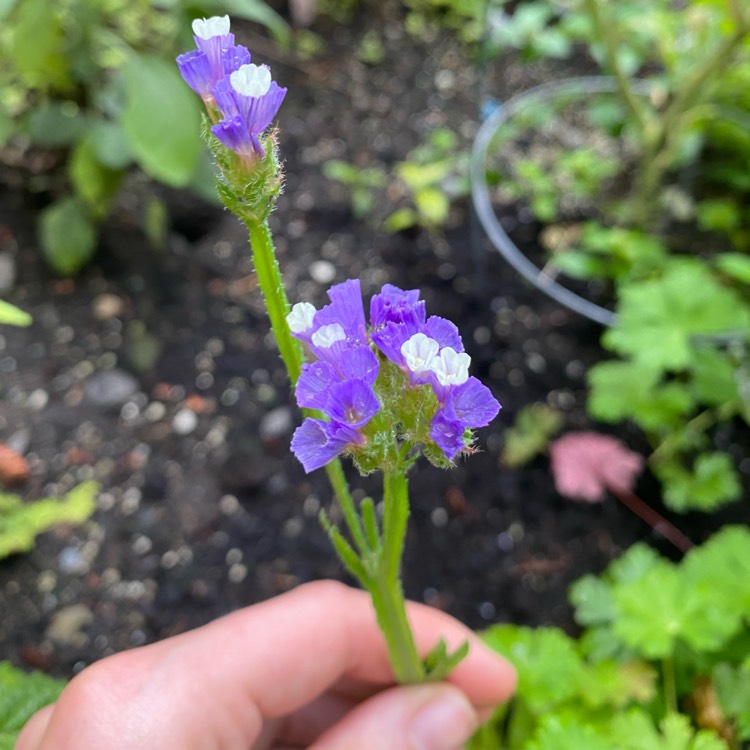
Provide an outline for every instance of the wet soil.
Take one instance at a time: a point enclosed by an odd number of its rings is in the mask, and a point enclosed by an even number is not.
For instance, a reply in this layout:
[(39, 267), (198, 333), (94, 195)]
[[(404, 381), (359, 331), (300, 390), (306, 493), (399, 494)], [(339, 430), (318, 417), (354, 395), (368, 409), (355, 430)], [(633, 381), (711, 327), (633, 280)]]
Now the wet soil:
[[(60, 527), (40, 537), (35, 551), (0, 562), (0, 658), (67, 676), (106, 654), (167, 637), (310, 580), (326, 577), (347, 580), (317, 520), (320, 507), (330, 508), (331, 495), (323, 473), (307, 476), (289, 452), (289, 439), (299, 420), (259, 297), (242, 229), (233, 218), (183, 192), (164, 192), (172, 223), (165, 247), (152, 248), (138, 227), (145, 185), (134, 178), (105, 227), (97, 260), (75, 280), (56, 280), (41, 262), (33, 231), (37, 206), (23, 191), (6, 189), (0, 202), (0, 221), (7, 246), (15, 248), (19, 279), (8, 298), (35, 316), (30, 329), (3, 329), (0, 341), (0, 440), (20, 448), (31, 465), (31, 477), (19, 490), (26, 499), (63, 491), (93, 476), (102, 486), (96, 514), (80, 528)], [(568, 584), (585, 573), (599, 571), (630, 544), (644, 539), (669, 552), (654, 532), (611, 499), (600, 505), (573, 504), (556, 494), (545, 456), (513, 471), (500, 465), (503, 432), (524, 405), (542, 400), (563, 411), (568, 429), (592, 428), (585, 411), (585, 370), (602, 357), (599, 327), (568, 312), (529, 287), (486, 245), (465, 201), (457, 205), (444, 238), (417, 232), (389, 235), (351, 217), (347, 190), (321, 176), (326, 159), (390, 166), (408, 153), (431, 127), (445, 124), (458, 129), (467, 145), (476, 127), (483, 86), (499, 97), (565, 72), (498, 62), (483, 81), (461, 49), (442, 38), (414, 40), (394, 15), (381, 30), (386, 53), (382, 66), (366, 66), (355, 53), (368, 24), (318, 29), (330, 43), (326, 55), (314, 62), (269, 61), (290, 92), (282, 110), (281, 146), (286, 162), (287, 188), (271, 221), (290, 298), (322, 304), (330, 284), (358, 276), (367, 299), (386, 282), (421, 290), (429, 311), (456, 321), (478, 375), (504, 405), (498, 420), (478, 434), (481, 452), (446, 473), (420, 463), (410, 475), (412, 506), (403, 580), (408, 596), (445, 609), (477, 629), (497, 621), (574, 627), (565, 597)], [(678, 524), (698, 542), (726, 520), (748, 520), (737, 507), (720, 516), (682, 518)], [(378, 492), (377, 479), (351, 476), (358, 497)], [(638, 492), (659, 509), (657, 485), (645, 476)], [(638, 434), (625, 428), (618, 433), (635, 449), (644, 447)]]

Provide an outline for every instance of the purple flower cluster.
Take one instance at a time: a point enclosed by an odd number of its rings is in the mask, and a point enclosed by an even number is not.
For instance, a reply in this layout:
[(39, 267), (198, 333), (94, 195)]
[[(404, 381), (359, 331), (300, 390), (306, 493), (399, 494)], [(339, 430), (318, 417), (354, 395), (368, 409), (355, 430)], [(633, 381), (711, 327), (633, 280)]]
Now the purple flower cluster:
[(193, 21), (194, 38), (197, 48), (178, 57), (177, 62), (181, 75), (189, 86), (199, 95), (210, 109), (218, 109), (221, 119), (211, 129), (213, 134), (228, 148), (247, 158), (257, 155), (262, 158), (265, 153), (259, 137), (269, 126), (279, 109), (287, 91), (272, 80), (270, 69), (265, 65), (252, 64), (250, 52), (243, 46), (234, 44), (234, 35), (229, 31), (230, 21), (228, 16), (207, 18)]
[[(399, 419), (398, 405), (425, 385), (433, 396), (425, 401), (433, 411), (424, 441), (434, 443), (450, 462), (468, 446), (466, 431), (487, 425), (498, 413), (500, 405), (481, 382), (468, 374), (470, 358), (465, 352), (456, 325), (438, 316), (426, 317), (425, 302), (419, 299), (419, 290), (405, 291), (388, 284), (371, 300), (369, 329), (366, 322), (359, 281), (350, 280), (329, 289), (330, 304), (319, 310), (309, 303), (296, 303), (287, 318), (291, 333), (306, 344), (316, 360), (304, 365), (296, 386), (297, 401), (301, 407), (319, 410), (327, 419), (306, 418), (294, 435), (291, 446), (307, 472), (323, 466), (341, 453), (366, 449), (368, 434), (367, 425), (386, 404), (395, 404), (389, 423)], [(397, 366), (403, 376), (397, 393), (385, 393), (386, 388), (394, 389), (392, 379), (379, 378), (386, 360)]]

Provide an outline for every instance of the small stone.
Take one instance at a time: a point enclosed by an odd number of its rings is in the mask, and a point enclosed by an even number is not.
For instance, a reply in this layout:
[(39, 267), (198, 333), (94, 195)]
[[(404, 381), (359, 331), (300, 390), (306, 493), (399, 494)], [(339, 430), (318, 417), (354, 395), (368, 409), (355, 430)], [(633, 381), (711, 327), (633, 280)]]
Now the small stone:
[(116, 295), (109, 293), (103, 293), (94, 298), (92, 302), (92, 309), (94, 317), (100, 321), (105, 321), (110, 320), (118, 316), (123, 312), (124, 306), (123, 300)]
[(247, 577), (248, 570), (246, 565), (239, 563), (231, 565), (228, 571), (228, 578), (231, 583), (240, 583)]
[(272, 440), (282, 437), (290, 432), (293, 426), (292, 410), (288, 407), (284, 406), (273, 409), (263, 417), (259, 426), (259, 433), (262, 439), (267, 440)]
[(198, 424), (198, 417), (191, 409), (180, 409), (175, 415), (172, 421), (172, 431), (177, 435), (184, 436), (193, 432), (196, 428)]
[(27, 407), (35, 411), (42, 411), (46, 406), (49, 400), (49, 395), (44, 389), (38, 388), (31, 392), (27, 398)]
[(310, 276), (317, 282), (321, 284), (327, 284), (333, 281), (336, 276), (336, 268), (331, 262), (324, 260), (317, 260), (310, 265)]
[(119, 409), (138, 391), (139, 383), (133, 376), (117, 368), (98, 372), (90, 376), (84, 385), (84, 403), (111, 409)]
[(45, 633), (46, 637), (63, 646), (82, 647), (89, 639), (82, 630), (93, 622), (94, 616), (91, 610), (83, 604), (74, 604), (64, 607), (55, 613)]
[(60, 552), (58, 558), (58, 563), (60, 571), (67, 574), (80, 575), (87, 573), (89, 571), (90, 565), (82, 551), (76, 547), (67, 547)]
[(0, 443), (0, 480), (5, 485), (10, 487), (23, 483), (28, 477), (30, 472), (30, 468), (26, 459), (19, 453), (7, 445)]

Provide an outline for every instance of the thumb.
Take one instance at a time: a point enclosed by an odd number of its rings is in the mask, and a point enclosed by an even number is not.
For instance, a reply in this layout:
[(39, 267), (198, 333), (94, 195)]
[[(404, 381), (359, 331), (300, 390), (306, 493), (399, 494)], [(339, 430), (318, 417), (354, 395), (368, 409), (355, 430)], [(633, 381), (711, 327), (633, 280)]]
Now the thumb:
[(354, 746), (360, 750), (460, 750), (479, 724), (476, 711), (463, 693), (453, 685), (441, 684), (395, 687), (382, 692), (358, 706), (317, 740), (308, 750), (351, 750)]

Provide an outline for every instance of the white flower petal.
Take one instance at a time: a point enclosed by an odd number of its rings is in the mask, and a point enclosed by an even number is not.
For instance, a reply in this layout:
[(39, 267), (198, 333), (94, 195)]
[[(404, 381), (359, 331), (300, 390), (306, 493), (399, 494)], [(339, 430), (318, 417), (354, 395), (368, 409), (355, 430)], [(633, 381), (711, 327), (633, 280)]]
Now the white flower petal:
[(415, 373), (429, 371), (433, 360), (438, 353), (439, 347), (438, 342), (422, 333), (417, 333), (410, 337), (407, 341), (403, 343), (400, 350), (410, 371)]
[(430, 370), (435, 373), (440, 384), (446, 387), (460, 385), (467, 381), (469, 377), (470, 356), (464, 352), (460, 353), (456, 352), (452, 347), (444, 347), (434, 359), (431, 364)]
[(312, 327), (314, 317), (317, 311), (313, 304), (307, 302), (301, 302), (294, 305), (291, 310), (286, 319), (290, 329), (294, 333), (302, 333), (308, 330)]
[(206, 40), (216, 36), (222, 36), (228, 34), (230, 30), (230, 19), (228, 15), (223, 16), (216, 16), (205, 19), (195, 19), (192, 24), (192, 28), (195, 35), (202, 39)]
[(311, 341), (314, 346), (321, 348), (329, 348), (338, 341), (346, 339), (346, 334), (342, 326), (337, 323), (327, 325), (323, 326), (316, 331), (312, 336)]
[(258, 66), (252, 63), (241, 66), (238, 70), (231, 73), (230, 78), (230, 82), (235, 91), (243, 96), (256, 97), (263, 96), (269, 91), (272, 79), (269, 67), (265, 65)]

